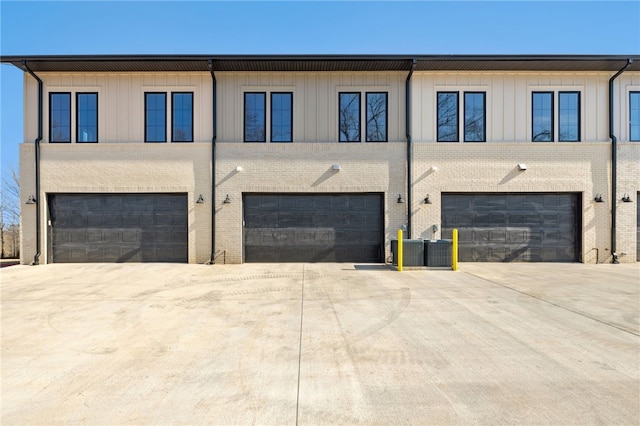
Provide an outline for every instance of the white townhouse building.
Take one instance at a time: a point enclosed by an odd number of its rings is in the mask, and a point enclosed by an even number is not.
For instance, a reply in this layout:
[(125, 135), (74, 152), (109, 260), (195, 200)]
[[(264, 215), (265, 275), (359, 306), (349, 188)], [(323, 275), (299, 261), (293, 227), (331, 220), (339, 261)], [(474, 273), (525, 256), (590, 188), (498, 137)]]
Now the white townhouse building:
[(408, 239), (449, 239), (453, 228), (460, 230), (460, 261), (582, 262), (587, 263), (636, 262), (640, 257), (640, 56), (294, 55), (275, 56), (221, 55), (91, 55), (87, 56), (4, 56), (0, 60), (24, 70), (24, 139), (20, 145), (22, 263), (83, 262), (178, 262), (203, 263), (282, 262), (386, 262), (397, 230), (403, 228)]

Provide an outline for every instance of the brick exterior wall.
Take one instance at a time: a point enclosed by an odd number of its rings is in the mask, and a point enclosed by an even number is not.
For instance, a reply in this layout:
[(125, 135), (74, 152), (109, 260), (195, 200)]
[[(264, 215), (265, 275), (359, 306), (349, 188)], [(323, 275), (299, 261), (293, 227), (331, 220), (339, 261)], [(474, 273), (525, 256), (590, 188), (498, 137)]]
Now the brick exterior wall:
[[(72, 75), (44, 75), (47, 90), (80, 91), (98, 87), (105, 107), (100, 109), (101, 135), (99, 144), (51, 144), (41, 143), (41, 193), (35, 194), (34, 143), (37, 112), (37, 92), (33, 78), (25, 76), (25, 141), (20, 147), (22, 263), (30, 264), (36, 252), (36, 208), (41, 210), (42, 226), (40, 263), (48, 262), (47, 194), (57, 193), (132, 193), (175, 192), (188, 193), (189, 263), (205, 263), (211, 258), (211, 202), (216, 212), (216, 250), (224, 250), (229, 264), (243, 261), (242, 194), (247, 193), (305, 193), (376, 192), (384, 194), (386, 258), (397, 229), (407, 223), (407, 208), (412, 210), (412, 238), (440, 238), (440, 231), (433, 233), (432, 225), (441, 225), (440, 195), (444, 192), (572, 192), (582, 194), (582, 262), (595, 263), (597, 248), (600, 263), (611, 262), (611, 204), (617, 203), (617, 250), (621, 262), (636, 262), (636, 213), (640, 183), (640, 143), (625, 142), (626, 91), (640, 87), (640, 73), (626, 73), (620, 78), (616, 126), (619, 131), (618, 194), (611, 194), (611, 160), (606, 118), (608, 73), (571, 74), (569, 86), (582, 88), (584, 110), (583, 143), (529, 143), (529, 91), (539, 87), (563, 90), (564, 73), (531, 74), (416, 74), (412, 83), (413, 177), (413, 205), (396, 203), (399, 193), (407, 200), (406, 143), (404, 139), (404, 73), (322, 73), (277, 75), (256, 73), (219, 75), (219, 121), (216, 170), (216, 199), (211, 201), (211, 82), (208, 73), (148, 74), (80, 76)], [(461, 91), (479, 88), (488, 92), (488, 139), (486, 143), (434, 143), (435, 91), (451, 88)], [(265, 91), (283, 87), (295, 93), (294, 143), (242, 143), (242, 90), (261, 90), (263, 79)], [(193, 89), (195, 98), (195, 143), (143, 144), (142, 92), (158, 87), (167, 92)], [(354, 86), (360, 91), (389, 90), (389, 143), (337, 143), (337, 94)], [(36, 205), (23, 204), (33, 194), (40, 202)], [(627, 192), (635, 203), (622, 203), (621, 198)], [(595, 204), (592, 198), (601, 193), (606, 202)], [(517, 169), (518, 162), (528, 164), (524, 173)], [(433, 204), (425, 205), (422, 200), (428, 193)], [(337, 162), (342, 167), (338, 173), (330, 167)], [(194, 203), (201, 193), (205, 204)], [(222, 204), (228, 194), (232, 203)]]

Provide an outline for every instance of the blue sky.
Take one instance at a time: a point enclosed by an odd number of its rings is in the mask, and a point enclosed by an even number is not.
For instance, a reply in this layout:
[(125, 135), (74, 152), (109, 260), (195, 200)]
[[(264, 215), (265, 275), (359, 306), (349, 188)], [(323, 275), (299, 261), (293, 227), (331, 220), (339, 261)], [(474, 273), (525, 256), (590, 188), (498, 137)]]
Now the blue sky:
[[(107, 1), (47, 1), (41, 2), (0, 0), (0, 54), (5, 55), (109, 54), (622, 54), (640, 54), (640, 1), (445, 1), (352, 1), (315, 2), (309, 1), (272, 2), (224, 1)], [(0, 136), (2, 168), (18, 165), (18, 144), (23, 141), (22, 72), (7, 64), (0, 67)]]

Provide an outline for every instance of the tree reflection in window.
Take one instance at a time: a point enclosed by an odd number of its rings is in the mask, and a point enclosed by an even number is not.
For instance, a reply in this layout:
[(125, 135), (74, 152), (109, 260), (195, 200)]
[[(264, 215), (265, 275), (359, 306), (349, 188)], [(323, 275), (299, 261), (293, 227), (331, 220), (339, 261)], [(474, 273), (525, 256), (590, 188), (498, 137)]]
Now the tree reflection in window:
[(374, 142), (387, 141), (387, 92), (371, 93), (366, 93), (366, 112), (367, 116), (366, 139), (367, 142)]
[(458, 92), (437, 92), (437, 142), (458, 142)]
[(486, 96), (484, 92), (464, 92), (464, 142), (482, 142), (486, 141), (486, 99), (485, 101)]
[(553, 92), (532, 92), (532, 140), (535, 142), (553, 141)]
[(193, 142), (193, 93), (189, 92), (172, 92), (172, 142)]
[(244, 96), (244, 142), (266, 142), (266, 95), (263, 91), (258, 93), (246, 92)]
[(339, 142), (360, 142), (360, 93), (339, 93)]

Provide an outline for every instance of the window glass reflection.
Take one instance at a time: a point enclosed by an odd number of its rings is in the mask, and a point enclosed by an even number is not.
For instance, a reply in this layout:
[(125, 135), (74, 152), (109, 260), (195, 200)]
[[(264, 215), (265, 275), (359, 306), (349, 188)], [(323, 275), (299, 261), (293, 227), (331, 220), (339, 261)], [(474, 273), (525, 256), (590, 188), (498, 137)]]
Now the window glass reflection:
[(145, 142), (166, 142), (166, 93), (145, 93)]
[(640, 92), (630, 92), (630, 141), (640, 141)]
[(532, 95), (532, 141), (552, 141), (553, 139), (552, 117), (553, 113), (553, 92), (534, 92)]
[(360, 93), (339, 93), (339, 142), (356, 142), (360, 141)]
[(559, 112), (558, 121), (558, 141), (579, 141), (579, 127), (580, 103), (579, 92), (559, 92), (558, 105)]
[(172, 128), (172, 141), (177, 142), (193, 142), (193, 93), (172, 93), (172, 117), (173, 121)]
[(466, 92), (464, 95), (464, 109), (465, 113), (464, 120), (464, 140), (467, 142), (484, 142), (486, 139), (485, 123), (486, 123), (486, 97), (485, 93)]
[(437, 92), (437, 142), (458, 142), (458, 92)]
[(71, 142), (71, 93), (50, 93), (50, 142)]
[(292, 142), (292, 93), (271, 93), (271, 142)]
[(97, 93), (77, 93), (77, 130), (77, 142), (98, 142), (97, 109)]
[(369, 142), (374, 142), (387, 141), (387, 93), (366, 93), (366, 113), (367, 117), (366, 140)]
[(266, 142), (266, 125), (265, 121), (266, 107), (265, 103), (266, 97), (266, 93), (254, 93), (246, 92), (244, 98), (244, 140), (247, 142)]

